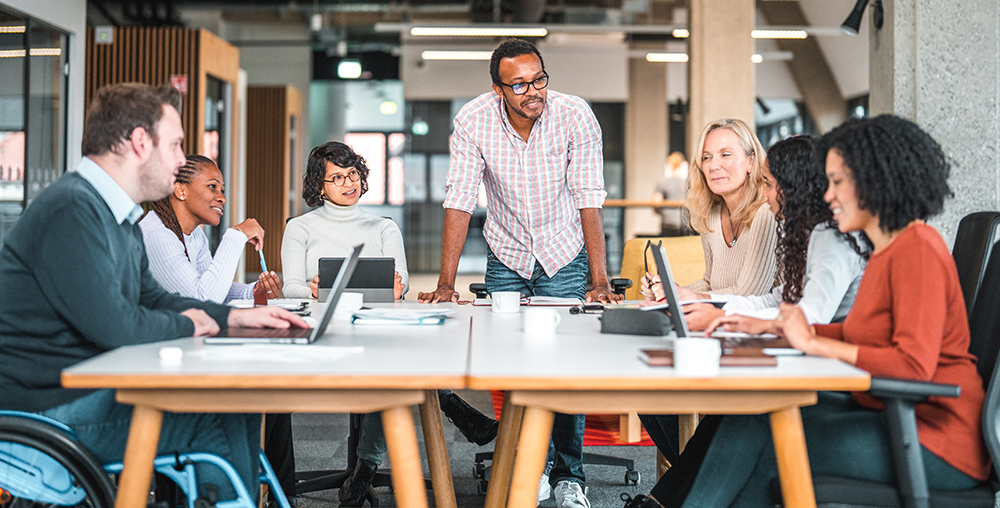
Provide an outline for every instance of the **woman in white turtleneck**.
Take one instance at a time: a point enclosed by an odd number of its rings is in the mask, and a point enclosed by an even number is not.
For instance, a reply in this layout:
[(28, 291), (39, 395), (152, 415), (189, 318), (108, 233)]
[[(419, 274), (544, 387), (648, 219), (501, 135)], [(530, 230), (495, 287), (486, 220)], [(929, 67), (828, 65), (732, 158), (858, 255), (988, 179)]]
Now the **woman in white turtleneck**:
[(284, 279), (283, 295), (287, 298), (316, 298), (318, 291), (318, 260), (322, 257), (346, 257), (353, 246), (364, 242), (361, 257), (391, 257), (395, 259), (395, 298), (400, 299), (407, 289), (408, 275), (402, 237), (399, 229), (394, 222), (363, 210), (357, 205), (359, 198), (368, 190), (367, 179), (369, 171), (363, 158), (344, 143), (330, 142), (313, 149), (309, 157), (304, 181), (303, 196), (307, 204), (319, 208), (289, 221), (284, 231), (281, 254)]

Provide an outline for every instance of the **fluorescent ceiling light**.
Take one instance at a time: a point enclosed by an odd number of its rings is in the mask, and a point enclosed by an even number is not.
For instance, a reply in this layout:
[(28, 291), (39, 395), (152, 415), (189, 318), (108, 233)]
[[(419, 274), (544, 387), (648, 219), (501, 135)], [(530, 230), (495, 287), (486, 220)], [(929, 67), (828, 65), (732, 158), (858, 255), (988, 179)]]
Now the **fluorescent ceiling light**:
[(0, 26), (0, 33), (24, 33), (26, 30), (26, 26), (22, 25), (12, 25), (10, 26)]
[(760, 30), (753, 30), (751, 34), (753, 38), (758, 39), (805, 39), (808, 35), (805, 30), (768, 30), (762, 29)]
[(539, 27), (462, 27), (458, 26), (450, 27), (445, 26), (443, 27), (414, 27), (410, 29), (411, 36), (433, 36), (440, 37), (459, 36), (482, 37), (545, 37), (548, 33), (548, 29)]
[(347, 60), (339, 62), (338, 66), (338, 76), (342, 79), (356, 79), (360, 77), (362, 73), (362, 68), (360, 62), (356, 61)]
[(690, 35), (689, 29), (680, 28), (672, 30), (671, 35), (675, 38), (688, 38)]
[(758, 54), (753, 54), (751, 57), (751, 61), (756, 64), (762, 63), (763, 59), (762, 55)]
[[(31, 56), (60, 56), (62, 51), (61, 48), (33, 48), (29, 51)], [(22, 49), (18, 50), (0, 50), (0, 58), (19, 58), (25, 56), (25, 50)]]
[(685, 53), (650, 52), (645, 55), (646, 61), (653, 62), (683, 63), (688, 62), (688, 55)]
[(456, 50), (428, 50), (421, 53), (422, 60), (448, 60), (477, 61), (482, 60), (487, 61), (491, 59), (492, 55), (492, 51), (474, 51), (468, 50), (464, 51)]

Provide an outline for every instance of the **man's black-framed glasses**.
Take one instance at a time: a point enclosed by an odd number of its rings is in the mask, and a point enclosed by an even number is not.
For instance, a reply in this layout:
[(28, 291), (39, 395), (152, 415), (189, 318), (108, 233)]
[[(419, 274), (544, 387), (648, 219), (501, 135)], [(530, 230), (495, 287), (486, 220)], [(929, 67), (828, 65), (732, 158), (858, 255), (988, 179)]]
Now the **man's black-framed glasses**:
[(548, 74), (543, 71), (543, 76), (529, 82), (518, 83), (513, 85), (500, 82), (501, 85), (509, 87), (515, 95), (524, 95), (528, 90), (530, 86), (540, 91), (547, 87)]
[(346, 179), (348, 179), (352, 182), (357, 182), (361, 177), (360, 172), (353, 169), (345, 175), (336, 175), (331, 179), (324, 179), (323, 181), (328, 183), (332, 183), (337, 186), (341, 186), (344, 184)]

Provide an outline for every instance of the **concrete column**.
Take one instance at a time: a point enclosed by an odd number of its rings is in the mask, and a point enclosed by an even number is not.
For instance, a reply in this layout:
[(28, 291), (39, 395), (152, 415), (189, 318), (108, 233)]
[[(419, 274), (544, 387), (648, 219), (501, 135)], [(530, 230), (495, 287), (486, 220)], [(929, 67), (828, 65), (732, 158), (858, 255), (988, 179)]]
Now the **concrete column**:
[[(629, 63), (629, 90), (625, 113), (626, 130), (628, 134), (625, 139), (625, 199), (647, 200), (651, 198), (658, 178), (663, 174), (668, 146), (666, 88), (666, 63), (650, 63), (643, 58), (630, 58)], [(660, 229), (660, 218), (648, 208), (626, 208), (624, 219), (624, 239), (631, 239), (638, 233), (657, 233)], [(632, 50), (664, 51), (662, 46), (645, 48), (633, 45)]]
[(738, 118), (745, 121), (753, 128), (754, 122), (753, 108), (754, 100), (754, 65), (751, 61), (755, 46), (751, 34), (755, 24), (755, 2), (751, 0), (690, 0), (690, 35), (688, 39), (689, 69), (689, 90), (690, 104), (688, 126), (689, 159), (694, 157), (701, 132), (708, 122), (722, 118)]
[[(1000, 54), (1000, 5), (994, 0), (964, 0), (960, 2), (937, 2), (926, 0), (883, 0), (886, 21), (880, 31), (871, 25), (870, 58), (870, 114), (893, 113), (913, 120), (933, 136), (952, 160), (952, 173), (949, 181), (954, 197), (947, 202), (943, 213), (931, 221), (949, 243), (953, 243), (959, 220), (971, 211), (1000, 210)], [(871, 23), (869, 11), (864, 22)]]

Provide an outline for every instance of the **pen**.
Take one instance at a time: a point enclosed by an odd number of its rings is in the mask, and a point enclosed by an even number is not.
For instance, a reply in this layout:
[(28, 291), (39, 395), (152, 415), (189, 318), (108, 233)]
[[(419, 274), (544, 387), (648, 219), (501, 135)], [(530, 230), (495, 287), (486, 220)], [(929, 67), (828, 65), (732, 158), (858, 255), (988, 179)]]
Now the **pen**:
[(260, 263), (262, 270), (263, 273), (266, 273), (268, 271), (266, 265), (264, 255), (262, 250), (258, 250), (259, 255), (260, 259)]

